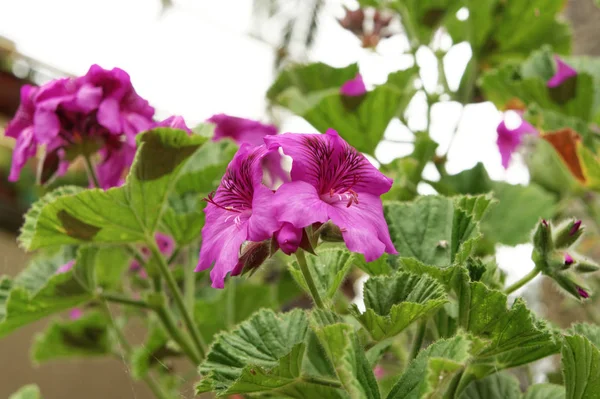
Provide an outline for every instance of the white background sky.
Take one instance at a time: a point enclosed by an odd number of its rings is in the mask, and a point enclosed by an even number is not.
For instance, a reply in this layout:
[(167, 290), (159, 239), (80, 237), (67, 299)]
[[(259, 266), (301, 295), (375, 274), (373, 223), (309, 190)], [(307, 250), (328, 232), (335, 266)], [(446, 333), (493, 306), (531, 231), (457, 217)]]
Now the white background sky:
[[(0, 34), (15, 42), (19, 52), (72, 74), (83, 74), (94, 62), (105, 68), (119, 67), (128, 71), (138, 92), (159, 110), (159, 118), (179, 113), (192, 125), (221, 112), (265, 121), (265, 92), (273, 80), (273, 46), (250, 36), (252, 0), (183, 0), (175, 2), (175, 7), (162, 14), (160, 0), (0, 0)], [(382, 41), (375, 51), (364, 50), (354, 36), (340, 27), (334, 18), (343, 16), (342, 3), (355, 8), (355, 1), (327, 0), (320, 23), (320, 31), (309, 59), (338, 67), (357, 62), (368, 86), (384, 82), (388, 73), (412, 66), (412, 57), (403, 53), (408, 49), (401, 35)], [(478, 162), (483, 162), (492, 179), (526, 184), (529, 175), (520, 158), (515, 159), (507, 171), (502, 168), (495, 142), (495, 128), (502, 116), (490, 103), (466, 107), (462, 122), (449, 154), (448, 171), (452, 174), (472, 167)], [(431, 135), (440, 144), (440, 151), (445, 151), (461, 110), (460, 104), (448, 102), (434, 106)], [(531, 271), (530, 246), (523, 245), (516, 248), (499, 248), (498, 263), (509, 272), (509, 283)], [(456, 87), (470, 53), (468, 46), (460, 44), (451, 48), (445, 61), (450, 87)], [(411, 145), (386, 142), (375, 153), (383, 163), (411, 152)], [(419, 51), (417, 61), (424, 66), (423, 79), (427, 88), (436, 81), (437, 69), (434, 56), (428, 51)], [(409, 108), (409, 126), (414, 129), (423, 128), (425, 121), (423, 97)], [(315, 129), (300, 118), (290, 117), (283, 122), (284, 131), (311, 132)], [(392, 122), (386, 133), (387, 138), (410, 139), (410, 133), (397, 122)], [(452, 44), (448, 38), (440, 37), (437, 44), (448, 49)], [(436, 179), (435, 167), (426, 169), (427, 178)]]

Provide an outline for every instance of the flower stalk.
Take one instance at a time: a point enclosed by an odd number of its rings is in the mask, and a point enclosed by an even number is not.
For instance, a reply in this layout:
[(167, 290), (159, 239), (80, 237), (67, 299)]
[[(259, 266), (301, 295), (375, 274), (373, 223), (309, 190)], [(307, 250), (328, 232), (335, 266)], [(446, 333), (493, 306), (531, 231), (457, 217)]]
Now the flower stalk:
[(510, 294), (525, 285), (538, 275), (541, 272), (536, 266), (532, 271), (522, 278), (516, 282), (505, 289), (505, 294)]
[(158, 247), (153, 237), (149, 237), (147, 240), (147, 244), (153, 254), (157, 259), (158, 268), (160, 273), (165, 280), (174, 299), (175, 303), (179, 310), (197, 351), (203, 359), (205, 355), (206, 351), (206, 346), (198, 330), (191, 313), (186, 306), (182, 295), (176, 281), (170, 271), (167, 264)]
[(298, 249), (296, 253), (296, 257), (305, 281), (309, 290), (314, 301), (316, 306), (321, 309), (326, 309), (323, 301), (321, 298), (312, 276), (308, 267), (305, 255), (303, 249)]

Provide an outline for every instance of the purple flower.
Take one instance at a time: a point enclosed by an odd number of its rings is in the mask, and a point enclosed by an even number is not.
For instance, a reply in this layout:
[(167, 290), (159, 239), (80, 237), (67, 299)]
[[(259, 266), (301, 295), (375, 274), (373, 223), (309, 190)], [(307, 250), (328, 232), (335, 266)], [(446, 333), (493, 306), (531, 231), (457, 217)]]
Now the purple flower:
[(522, 120), (520, 126), (514, 129), (509, 129), (506, 125), (504, 120), (498, 125), (497, 130), (498, 137), (497, 138), (497, 144), (502, 160), (502, 164), (505, 169), (508, 168), (512, 155), (517, 149), (522, 142), (523, 138), (526, 134), (538, 134), (537, 130), (530, 124), (526, 121)]
[(354, 78), (345, 82), (340, 88), (340, 92), (342, 95), (354, 97), (356, 96), (360, 96), (364, 95), (367, 91), (362, 77), (359, 72)]
[(302, 240), (303, 230), (295, 227), (291, 224), (286, 222), (282, 226), (277, 232), (275, 232), (274, 236), (277, 241), (278, 246), (286, 255), (290, 255), (296, 251), (300, 245)]
[(189, 134), (193, 133), (192, 132), (191, 129), (187, 126), (183, 117), (174, 115), (158, 123), (154, 126), (159, 127), (167, 127), (184, 130), (185, 131)]
[(12, 182), (18, 180), (20, 171), (28, 159), (34, 157), (40, 144), (46, 145), (43, 167), (51, 168), (43, 173), (51, 175), (64, 173), (73, 157), (83, 153), (89, 154), (97, 148), (102, 160), (98, 166), (97, 173), (103, 187), (107, 188), (119, 184), (124, 171), (131, 165), (135, 151), (135, 135), (151, 127), (154, 110), (147, 102), (137, 95), (130, 82), (129, 75), (120, 69), (105, 70), (94, 64), (86, 75), (78, 78), (67, 78), (54, 80), (40, 87), (24, 86), (21, 91), (21, 104), (17, 113), (7, 128), (7, 136), (17, 139), (9, 178)]
[(72, 260), (61, 266), (57, 269), (56, 274), (60, 274), (65, 273), (71, 270), (73, 267), (75, 263), (75, 260)]
[(70, 310), (69, 314), (69, 318), (74, 321), (80, 319), (83, 315), (83, 310), (80, 308), (74, 308)]
[(567, 253), (565, 253), (564, 258), (564, 264), (567, 266), (569, 266), (573, 264), (574, 263), (574, 259)]
[(291, 182), (283, 184), (276, 192), (272, 204), (277, 210), (279, 222), (288, 222), (297, 228), (303, 228), (314, 223), (324, 223), (330, 220), (339, 227), (347, 247), (352, 251), (364, 254), (367, 261), (372, 261), (380, 257), (384, 252), (396, 254), (384, 217), (380, 196), (390, 190), (392, 181), (377, 170), (366, 158), (347, 143), (334, 130), (330, 129), (324, 134), (288, 134), (264, 137), (270, 149), (282, 148), (284, 153), (292, 158)]
[[(217, 141), (226, 138), (231, 138), (239, 145), (247, 143), (253, 146), (264, 145), (263, 137), (277, 134), (277, 126), (265, 124), (257, 121), (221, 114), (217, 114), (208, 119), (207, 121), (216, 125), (215, 132), (212, 140)], [(267, 183), (270, 188), (276, 188), (278, 184), (289, 181), (289, 173), (282, 167), (282, 156), (276, 151), (267, 153), (263, 161), (263, 166), (268, 173), (265, 176)]]
[[(155, 234), (155, 240), (160, 251), (166, 258), (170, 257), (173, 253), (175, 247), (175, 243), (173, 239), (169, 236), (159, 232)], [(145, 270), (143, 270), (141, 265), (137, 259), (131, 261), (129, 271), (138, 271), (141, 278), (146, 278), (147, 276)], [(151, 256), (151, 252), (149, 248), (143, 246), (140, 251), (142, 256), (145, 261), (149, 260)]]
[(214, 135), (212, 140), (217, 141), (226, 138), (231, 138), (239, 145), (246, 143), (256, 146), (263, 144), (263, 137), (277, 134), (277, 127), (273, 125), (268, 125), (257, 121), (231, 116), (224, 114), (217, 114), (208, 119), (207, 121), (216, 125)]
[(576, 289), (581, 298), (587, 299), (590, 296), (588, 292), (582, 288), (578, 286)]
[(570, 229), (569, 234), (571, 236), (575, 235), (579, 230), (581, 226), (582, 222), (581, 220), (577, 220)]
[(268, 152), (265, 146), (253, 147), (249, 144), (243, 144), (238, 151), (229, 165), (218, 189), (207, 198), (208, 203), (204, 211), (206, 215), (206, 221), (202, 233), (203, 240), (196, 272), (213, 267), (210, 274), (213, 288), (223, 288), (226, 274), (239, 275), (242, 271), (244, 262), (239, 262), (240, 248), (245, 241), (261, 242), (270, 238), (279, 227), (274, 214), (274, 208), (272, 204), (273, 192), (262, 183), (263, 173), (262, 161)]
[(547, 82), (547, 86), (550, 88), (554, 88), (560, 86), (564, 81), (577, 75), (577, 71), (561, 60), (558, 56), (554, 56), (556, 64), (556, 72)]

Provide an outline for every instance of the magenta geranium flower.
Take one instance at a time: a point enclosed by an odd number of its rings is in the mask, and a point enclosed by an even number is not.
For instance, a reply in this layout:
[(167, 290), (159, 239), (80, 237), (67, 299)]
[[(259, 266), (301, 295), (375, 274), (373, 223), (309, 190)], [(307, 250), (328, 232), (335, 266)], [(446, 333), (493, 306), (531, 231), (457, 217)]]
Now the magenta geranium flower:
[(354, 97), (357, 96), (361, 96), (367, 92), (362, 76), (359, 72), (354, 78), (347, 81), (341, 86), (340, 91), (342, 95)]
[[(239, 145), (246, 143), (255, 146), (264, 145), (263, 137), (277, 134), (277, 127), (273, 125), (267, 124), (252, 120), (231, 116), (224, 114), (217, 114), (208, 119), (207, 121), (216, 125), (214, 135), (212, 140), (217, 141), (226, 138), (232, 139)], [(274, 151), (268, 153), (263, 160), (263, 166), (268, 173), (265, 176), (269, 187), (276, 188), (278, 184), (285, 182), (289, 180), (288, 172), (283, 168), (281, 155), (278, 152)]]
[(554, 88), (561, 85), (564, 81), (577, 75), (577, 71), (561, 60), (558, 56), (554, 56), (556, 64), (556, 71), (554, 75), (547, 82), (547, 87)]
[(199, 261), (195, 271), (205, 270), (212, 267), (211, 274), (213, 288), (223, 288), (226, 274), (239, 275), (242, 271), (244, 262), (239, 262), (240, 248), (245, 241), (259, 242), (269, 239), (279, 227), (272, 204), (273, 191), (262, 184), (263, 174), (262, 161), (268, 153), (266, 146), (253, 147), (249, 144), (243, 144), (238, 151), (229, 165), (218, 189), (207, 198), (208, 203), (204, 211), (206, 215), (206, 222), (201, 234), (203, 238)]
[(389, 191), (392, 185), (392, 180), (382, 174), (362, 155), (347, 143), (334, 130), (330, 129), (324, 135), (316, 134), (288, 134), (264, 137), (269, 149), (282, 148), (284, 153), (292, 158), (291, 182), (283, 184), (277, 191), (272, 203), (278, 214), (279, 221), (289, 223), (297, 228), (303, 228), (314, 223), (324, 223), (330, 220), (341, 229), (342, 235), (347, 246), (351, 251), (364, 254), (367, 261), (375, 260), (385, 252), (392, 254), (397, 253), (391, 240), (384, 216), (380, 196)]
[(214, 134), (213, 141), (217, 141), (226, 138), (231, 138), (239, 145), (246, 143), (256, 146), (263, 144), (263, 137), (277, 134), (277, 126), (266, 124), (253, 120), (221, 114), (217, 114), (208, 119), (207, 121), (216, 125)]
[(18, 180), (20, 171), (28, 159), (34, 157), (40, 145), (45, 145), (45, 156), (43, 166), (52, 169), (43, 173), (60, 175), (65, 172), (70, 160), (80, 153), (98, 151), (102, 159), (96, 170), (101, 184), (105, 188), (121, 184), (123, 172), (131, 164), (135, 150), (135, 135), (152, 127), (154, 109), (135, 92), (127, 73), (119, 69), (105, 70), (94, 64), (84, 77), (57, 79), (40, 87), (24, 86), (21, 91), (21, 105), (14, 118), (7, 128), (6, 135), (17, 140), (13, 158), (9, 180), (14, 181)]
[(192, 133), (191, 129), (187, 126), (183, 117), (174, 115), (158, 123), (154, 126), (159, 127), (167, 127), (184, 130), (189, 134)]
[(503, 120), (497, 127), (497, 144), (502, 160), (502, 164), (505, 169), (508, 168), (512, 155), (515, 152), (522, 142), (523, 138), (526, 134), (538, 134), (537, 130), (530, 124), (526, 121), (522, 120), (520, 125), (514, 129), (509, 129)]

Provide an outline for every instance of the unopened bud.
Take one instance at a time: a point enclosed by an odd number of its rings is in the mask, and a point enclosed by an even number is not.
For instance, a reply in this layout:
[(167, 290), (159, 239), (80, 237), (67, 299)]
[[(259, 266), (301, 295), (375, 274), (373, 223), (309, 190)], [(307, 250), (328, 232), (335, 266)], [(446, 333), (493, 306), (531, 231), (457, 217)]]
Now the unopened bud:
[(567, 253), (565, 253), (564, 262), (565, 265), (570, 266), (574, 263), (574, 259)]
[(271, 240), (266, 240), (261, 242), (248, 242), (243, 249), (242, 254), (239, 258), (238, 262), (234, 269), (231, 272), (231, 276), (234, 276), (248, 273), (253, 274), (265, 261), (271, 254)]
[(546, 256), (550, 250), (552, 250), (553, 246), (551, 230), (551, 226), (544, 218), (541, 223), (538, 224), (538, 228), (534, 234), (533, 240), (534, 246), (542, 256)]
[(583, 228), (581, 225), (581, 220), (572, 220), (567, 222), (560, 225), (557, 229), (554, 235), (554, 244), (555, 248), (560, 249), (564, 249), (569, 247), (575, 243), (583, 233)]
[(567, 253), (564, 254), (557, 251), (547, 258), (547, 263), (549, 267), (549, 275), (557, 271), (563, 271), (569, 269), (574, 262), (573, 258)]
[(581, 259), (577, 258), (577, 263), (575, 266), (575, 271), (578, 273), (591, 273), (600, 270), (600, 266), (594, 262), (588, 259)]
[(589, 292), (578, 284), (570, 279), (567, 274), (560, 273), (556, 273), (551, 276), (562, 288), (573, 296), (578, 299), (585, 299), (589, 297)]
[(344, 242), (341, 229), (333, 223), (329, 222), (320, 228), (320, 237), (323, 241), (330, 242)]
[(301, 242), (303, 233), (303, 229), (296, 228), (291, 224), (286, 222), (274, 235), (279, 247), (286, 255), (290, 255), (295, 252), (298, 248)]

